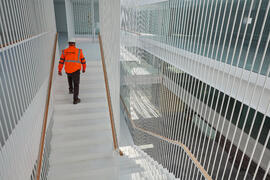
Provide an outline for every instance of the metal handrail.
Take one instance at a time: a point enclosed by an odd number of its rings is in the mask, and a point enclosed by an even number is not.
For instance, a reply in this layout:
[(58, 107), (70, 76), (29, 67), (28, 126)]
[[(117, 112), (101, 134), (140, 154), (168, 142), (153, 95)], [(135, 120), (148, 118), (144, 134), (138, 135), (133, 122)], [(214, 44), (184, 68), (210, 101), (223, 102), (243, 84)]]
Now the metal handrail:
[(207, 180), (212, 180), (212, 178), (200, 163), (188, 148), (188, 147), (181, 142), (179, 141), (172, 140), (163, 136), (160, 135), (153, 132), (149, 131), (137, 126), (133, 121), (131, 118), (131, 115), (126, 106), (122, 97), (120, 95), (120, 99), (129, 118), (132, 126), (134, 128), (145, 133), (158, 138), (162, 140), (170, 143), (173, 144), (180, 146), (186, 153), (189, 157), (194, 163), (203, 175)]
[(49, 78), (49, 82), (47, 92), (47, 97), (45, 107), (44, 117), (43, 120), (42, 131), (40, 143), (39, 151), (37, 171), (36, 180), (40, 180), (41, 168), (42, 166), (43, 154), (45, 139), (46, 130), (47, 126), (48, 114), (49, 107), (51, 94), (52, 81), (53, 77), (54, 67), (55, 62), (56, 50), (58, 35), (58, 33), (56, 33), (54, 44), (54, 48), (53, 53), (51, 65)]
[(110, 93), (108, 81), (108, 79), (106, 67), (104, 53), (102, 39), (100, 34), (98, 35), (99, 39), (99, 42), (101, 55), (103, 70), (105, 83), (107, 99), (109, 109), (110, 119), (111, 127), (112, 131), (113, 141), (114, 148), (117, 152), (118, 150), (121, 157), (123, 154), (123, 153), (119, 148), (117, 137), (117, 136), (115, 128), (114, 118), (113, 114), (112, 105)]

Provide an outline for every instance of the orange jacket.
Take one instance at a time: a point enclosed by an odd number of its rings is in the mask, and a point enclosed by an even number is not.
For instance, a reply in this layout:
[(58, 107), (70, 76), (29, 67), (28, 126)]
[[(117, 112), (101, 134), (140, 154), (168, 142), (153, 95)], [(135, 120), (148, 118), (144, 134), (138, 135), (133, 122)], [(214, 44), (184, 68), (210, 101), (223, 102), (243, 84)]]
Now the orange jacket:
[(85, 72), (86, 68), (86, 61), (83, 55), (82, 50), (77, 48), (74, 46), (70, 46), (66, 49), (62, 50), (62, 54), (60, 59), (58, 68), (59, 72), (61, 72), (64, 65), (65, 65), (65, 69), (66, 73), (72, 73), (78, 70), (81, 70), (81, 66), (83, 66), (83, 69)]

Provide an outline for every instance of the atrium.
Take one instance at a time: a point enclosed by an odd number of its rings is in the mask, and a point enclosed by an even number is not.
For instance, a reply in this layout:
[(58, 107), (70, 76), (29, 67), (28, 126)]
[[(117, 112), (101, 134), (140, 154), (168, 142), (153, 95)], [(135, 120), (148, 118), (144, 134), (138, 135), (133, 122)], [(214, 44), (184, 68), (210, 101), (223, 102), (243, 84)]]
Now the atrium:
[(168, 180), (235, 180), (270, 180), (270, 11), (270, 0), (0, 0), (0, 180)]

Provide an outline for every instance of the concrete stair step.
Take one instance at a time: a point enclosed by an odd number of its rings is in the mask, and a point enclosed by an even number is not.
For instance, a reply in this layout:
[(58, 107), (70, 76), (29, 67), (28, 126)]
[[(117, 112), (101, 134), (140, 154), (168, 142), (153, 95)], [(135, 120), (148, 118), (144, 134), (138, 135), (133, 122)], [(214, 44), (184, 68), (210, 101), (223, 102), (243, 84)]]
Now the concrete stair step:
[[(57, 114), (58, 110), (60, 113), (60, 111), (69, 110), (75, 113), (77, 111), (81, 111), (83, 109), (100, 109), (103, 111), (108, 110), (106, 109), (105, 108), (107, 107), (107, 103), (106, 101), (96, 102), (84, 102), (82, 98), (81, 100), (81, 103), (75, 104), (77, 105), (71, 104), (55, 104), (55, 105), (54, 109)], [(102, 109), (100, 108), (104, 108), (105, 109)]]
[[(100, 84), (105, 84), (104, 79), (104, 77), (100, 75), (98, 76), (90, 77), (86, 77), (83, 75), (82, 77), (81, 75), (80, 81), (80, 85), (83, 84), (93, 84), (93, 85), (97, 83)], [(64, 78), (58, 81), (57, 82), (57, 86), (54, 87), (56, 88), (61, 88), (63, 86), (68, 86), (68, 84), (67, 77), (61, 77)], [(83, 79), (81, 78), (84, 77)], [(95, 77), (97, 78), (94, 78)]]
[(53, 126), (53, 129), (60, 129), (60, 128), (62, 129), (67, 127), (68, 128), (72, 127), (73, 128), (85, 126), (90, 126), (95, 125), (101, 123), (109, 123), (109, 120), (105, 118), (98, 118), (94, 119), (86, 118), (84, 119), (77, 119), (72, 121), (68, 121), (64, 123), (59, 122), (55, 122)]
[(147, 174), (143, 175), (140, 175), (140, 178), (161, 179), (176, 179), (173, 174), (168, 172), (168, 170), (164, 168), (159, 164), (143, 151), (139, 148), (137, 146), (133, 146), (131, 147), (121, 147), (121, 149), (125, 155), (127, 157), (133, 160), (145, 170), (143, 173), (147, 172)]
[(52, 148), (51, 154), (51, 158), (53, 159), (52, 163), (53, 162), (65, 160), (74, 159), (78, 156), (78, 157), (86, 155), (88, 156), (86, 158), (90, 157), (89, 153), (96, 154), (103, 153), (107, 153), (112, 152), (113, 147), (112, 142), (94, 144), (96, 145), (94, 146), (88, 145), (86, 144), (79, 147), (73, 146), (74, 147), (64, 148), (60, 147), (54, 148)]
[[(106, 86), (102, 87), (104, 86), (97, 87), (85, 86), (81, 88), (80, 88), (79, 92), (79, 96), (80, 98), (80, 94), (84, 94), (88, 93), (89, 94), (97, 92), (105, 92), (103, 91), (105, 87)], [(55, 91), (56, 95), (61, 95), (63, 94), (68, 96), (68, 95), (71, 97), (74, 95), (70, 94), (69, 93), (68, 87), (65, 88), (56, 90)]]
[[(103, 102), (107, 103), (107, 98), (102, 94), (101, 93), (100, 97), (82, 97), (80, 94), (80, 98), (83, 104), (84, 103), (89, 103), (96, 102), (101, 103), (101, 102), (105, 103)], [(68, 104), (72, 104), (73, 102), (73, 96), (72, 96), (68, 98), (65, 98), (64, 100), (64, 98), (60, 100), (56, 100), (56, 104), (59, 105)]]
[[(101, 91), (106, 87), (103, 84), (99, 86), (84, 85), (80, 86), (79, 89), (79, 95), (80, 97), (80, 93), (91, 93), (97, 91)], [(70, 88), (66, 87), (61, 89), (56, 89), (55, 92), (57, 94), (69, 94), (69, 89)], [(72, 93), (71, 96), (73, 96)]]
[(81, 132), (81, 133), (74, 136), (74, 134), (59, 134), (52, 139), (51, 143), (57, 147), (62, 145), (65, 146), (74, 143), (74, 147), (75, 145), (75, 143), (80, 144), (94, 144), (99, 141), (103, 142), (106, 140), (110, 142), (111, 142), (112, 138), (112, 133), (111, 129), (107, 130), (103, 130), (102, 134), (95, 131), (87, 132)]
[(70, 133), (75, 134), (79, 132), (82, 132), (87, 131), (85, 132), (91, 131), (95, 131), (99, 132), (103, 130), (110, 130), (109, 123), (99, 123), (90, 125), (87, 126), (83, 125), (79, 127), (78, 126), (74, 127), (70, 127), (69, 125), (69, 127), (61, 128), (54, 128), (53, 131), (53, 135), (64, 134), (68, 134)]
[[(67, 152), (55, 151), (54, 153), (52, 152), (50, 159), (50, 164), (53, 170), (53, 166), (59, 165), (61, 166), (65, 164), (71, 164), (80, 162), (85, 161), (90, 161), (94, 159), (104, 158), (110, 157), (112, 153), (112, 149), (102, 150), (104, 151), (98, 151), (97, 149), (93, 150), (89, 149), (88, 150), (75, 152)], [(61, 155), (58, 154), (61, 152)], [(88, 152), (85, 152), (86, 151)]]
[[(105, 85), (104, 81), (94, 79), (90, 79), (90, 80), (87, 81), (87, 80), (82, 81), (84, 82), (80, 81), (80, 87), (87, 86), (85, 85), (89, 86), (90, 85), (92, 87), (96, 87), (102, 85), (104, 86)], [(65, 89), (63, 88), (68, 87), (68, 83), (67, 79), (65, 80), (64, 80), (58, 83), (58, 86), (55, 87), (55, 89)]]
[[(109, 117), (109, 113), (107, 109), (91, 108), (83, 108), (79, 109), (75, 109), (72, 113), (72, 109), (59, 110), (55, 112), (55, 117), (62, 118), (60, 119), (71, 118), (68, 116), (75, 117), (76, 115), (77, 119), (85, 119), (85, 116), (88, 115), (88, 118), (91, 119), (101, 118), (105, 119)], [(104, 116), (102, 116), (98, 114), (102, 114)], [(103, 107), (105, 107), (104, 105)]]
[(58, 122), (61, 122), (74, 121), (74, 119), (80, 120), (81, 119), (85, 119), (87, 118), (92, 119), (105, 118), (103, 119), (109, 118), (109, 116), (107, 112), (106, 113), (104, 112), (97, 112), (93, 113), (89, 112), (90, 113), (78, 114), (66, 114), (68, 115), (59, 114), (54, 116), (54, 119), (57, 119)]
[(80, 76), (80, 82), (85, 81), (94, 81), (99, 82), (103, 81), (104, 83), (104, 75), (101, 73), (97, 74), (91, 75), (86, 76), (88, 75), (84, 75)]
[(89, 171), (80, 170), (71, 174), (67, 171), (65, 172), (67, 173), (59, 173), (49, 174), (49, 180), (87, 180), (93, 179), (104, 180), (112, 179), (113, 180), (117, 180), (118, 175), (117, 170), (116, 168), (110, 167), (109, 168), (97, 169)]
[(80, 147), (89, 146), (90, 148), (94, 146), (101, 144), (99, 143), (108, 144), (112, 144), (113, 142), (112, 138), (111, 137), (107, 137), (105, 138), (98, 138), (95, 140), (80, 140), (74, 141), (76, 140), (70, 141), (62, 141), (64, 142), (55, 141), (51, 144), (55, 146), (51, 149), (56, 151), (62, 148), (64, 149), (68, 148), (68, 149), (73, 147), (76, 146)]
[[(82, 100), (86, 98), (106, 98), (106, 94), (105, 92), (97, 91), (96, 92), (88, 93), (79, 93), (79, 96)], [(59, 101), (60, 103), (61, 101), (62, 100), (68, 100), (73, 98), (73, 95), (71, 94), (67, 94), (68, 92), (68, 90), (66, 94), (60, 94), (53, 96), (55, 97), (55, 101), (57, 105)], [(107, 102), (107, 99), (106, 100)]]
[(102, 63), (101, 58), (100, 60), (94, 61), (89, 61), (88, 59), (87, 63), (87, 66), (102, 66)]
[(75, 171), (83, 170), (84, 171), (89, 171), (94, 170), (107, 168), (116, 166), (116, 163), (118, 162), (115, 162), (113, 156), (108, 156), (110, 157), (106, 157), (98, 159), (92, 159), (89, 161), (80, 161), (70, 164), (64, 164), (66, 165), (61, 164), (53, 165), (53, 166), (57, 172), (58, 173), (64, 172), (67, 170), (71, 173)]
[(99, 72), (103, 73), (103, 71), (102, 64), (95, 65), (89, 64), (87, 62), (86, 70), (86, 74), (88, 72), (92, 73)]

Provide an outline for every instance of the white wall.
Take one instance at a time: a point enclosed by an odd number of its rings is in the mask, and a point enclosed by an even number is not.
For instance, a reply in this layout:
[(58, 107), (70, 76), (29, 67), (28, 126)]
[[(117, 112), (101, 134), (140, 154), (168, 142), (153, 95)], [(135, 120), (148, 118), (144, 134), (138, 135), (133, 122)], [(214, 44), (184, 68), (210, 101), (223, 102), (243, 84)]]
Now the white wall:
[(117, 134), (119, 134), (120, 112), (120, 74), (120, 0), (100, 0), (99, 12), (100, 14), (100, 33), (102, 38), (104, 51), (105, 60), (107, 69), (109, 85), (112, 100), (113, 110)]
[(65, 2), (63, 1), (64, 2), (59, 2), (55, 1), (54, 4), (55, 14), (56, 18), (56, 22), (57, 30), (58, 32), (62, 32), (67, 33), (67, 22), (66, 13)]
[(73, 38), (75, 35), (74, 21), (73, 8), (71, 1), (72, 0), (65, 0), (66, 17), (67, 21), (67, 25), (68, 39)]

